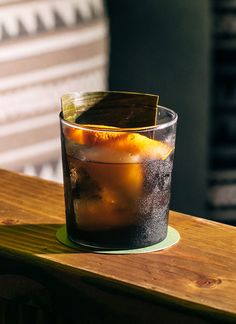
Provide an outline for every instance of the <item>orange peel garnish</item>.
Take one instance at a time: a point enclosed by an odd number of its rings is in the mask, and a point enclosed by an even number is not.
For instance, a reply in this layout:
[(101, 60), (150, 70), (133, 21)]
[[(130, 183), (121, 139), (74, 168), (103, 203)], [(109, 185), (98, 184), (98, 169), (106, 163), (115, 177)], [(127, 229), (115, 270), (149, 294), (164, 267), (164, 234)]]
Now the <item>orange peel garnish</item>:
[[(109, 131), (109, 129), (116, 129), (118, 128), (100, 125), (96, 126), (90, 125), (89, 124), (90, 129), (82, 129), (70, 127), (66, 127), (64, 130), (64, 133), (67, 138), (76, 142), (79, 144), (84, 145), (90, 147), (94, 146), (104, 148), (109, 148), (116, 152), (127, 153), (133, 155), (139, 155), (144, 158), (149, 158), (161, 160), (165, 160), (170, 154), (173, 151), (174, 147), (164, 142), (158, 140), (154, 140), (147, 137), (138, 133), (134, 133), (114, 131)], [(108, 130), (106, 131), (99, 131), (100, 128)], [(88, 125), (84, 126), (88, 127)]]

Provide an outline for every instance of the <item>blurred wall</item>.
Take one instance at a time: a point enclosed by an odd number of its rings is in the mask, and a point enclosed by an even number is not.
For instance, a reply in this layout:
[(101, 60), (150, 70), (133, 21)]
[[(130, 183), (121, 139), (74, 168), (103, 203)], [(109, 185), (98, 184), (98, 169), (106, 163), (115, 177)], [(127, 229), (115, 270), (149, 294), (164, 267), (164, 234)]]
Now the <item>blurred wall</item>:
[(62, 177), (60, 149), (59, 121), (58, 116), (60, 109), (60, 98), (63, 93), (74, 91), (92, 91), (107, 88), (108, 42), (108, 35), (107, 18), (104, 12), (104, 4), (102, 0), (42, 0), (0, 1), (0, 103), (0, 168), (4, 168), (59, 181)]
[(139, 0), (121, 0), (117, 1), (107, 0), (107, 6), (110, 19), (111, 44), (110, 61), (110, 75), (109, 86), (111, 90), (127, 90), (160, 94), (160, 104), (173, 108), (179, 116), (172, 194), (172, 200), (171, 209), (200, 216), (208, 217), (205, 209), (206, 197), (206, 182), (208, 162), (209, 102), (210, 44), (210, 9), (208, 0), (177, 0), (173, 1), (163, 0), (154, 1), (150, 0), (143, 1)]

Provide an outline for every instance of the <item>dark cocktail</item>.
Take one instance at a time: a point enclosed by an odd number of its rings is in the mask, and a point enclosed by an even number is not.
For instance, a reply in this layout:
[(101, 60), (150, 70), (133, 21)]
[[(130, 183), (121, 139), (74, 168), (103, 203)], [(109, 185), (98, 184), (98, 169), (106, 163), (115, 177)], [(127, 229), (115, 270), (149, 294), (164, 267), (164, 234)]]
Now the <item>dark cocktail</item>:
[[(73, 121), (68, 121), (61, 113), (62, 148), (67, 230), (68, 236), (72, 241), (88, 246), (111, 249), (144, 247), (161, 241), (166, 238), (167, 230), (171, 182), (177, 115), (172, 111), (163, 107), (149, 107), (138, 104), (137, 107), (127, 105), (122, 111), (122, 117), (114, 116), (119, 113), (119, 108), (115, 109), (103, 100), (102, 105), (97, 106), (93, 104), (91, 110), (87, 108), (83, 113), (78, 109)], [(149, 121), (150, 125), (143, 125), (144, 121), (135, 119), (135, 127), (127, 127), (127, 120), (124, 128), (125, 108), (128, 117), (133, 114), (137, 116), (153, 115)], [(133, 116), (129, 122), (134, 124)], [(75, 100), (75, 93), (71, 100)], [(95, 123), (92, 115), (96, 117)], [(77, 102), (78, 108), (81, 101)], [(116, 101), (114, 97), (114, 106)], [(100, 121), (97, 120), (100, 115)]]

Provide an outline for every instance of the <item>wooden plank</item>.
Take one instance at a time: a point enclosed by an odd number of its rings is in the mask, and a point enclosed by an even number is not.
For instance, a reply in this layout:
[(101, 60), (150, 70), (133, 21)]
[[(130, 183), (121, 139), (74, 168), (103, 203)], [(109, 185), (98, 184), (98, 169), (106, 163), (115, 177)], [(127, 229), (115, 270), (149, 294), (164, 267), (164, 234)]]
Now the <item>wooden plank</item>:
[(49, 263), (51, 268), (62, 268), (74, 275), (100, 279), (117, 286), (135, 289), (139, 295), (149, 295), (160, 300), (169, 301), (197, 309), (236, 318), (236, 228), (230, 226), (175, 212), (170, 212), (170, 224), (180, 232), (181, 240), (176, 246), (161, 252), (133, 255), (101, 255), (89, 253), (81, 253), (60, 244), (55, 237), (56, 230), (65, 222), (64, 214), (63, 187), (55, 183), (6, 171), (0, 169), (0, 256), (5, 254), (32, 261), (43, 266)]

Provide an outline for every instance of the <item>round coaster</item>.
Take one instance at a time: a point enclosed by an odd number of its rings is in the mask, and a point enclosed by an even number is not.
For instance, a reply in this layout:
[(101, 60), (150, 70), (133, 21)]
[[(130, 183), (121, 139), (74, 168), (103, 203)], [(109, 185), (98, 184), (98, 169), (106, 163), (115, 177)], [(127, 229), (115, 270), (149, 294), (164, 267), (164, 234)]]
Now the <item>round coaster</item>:
[(91, 252), (95, 253), (106, 254), (135, 254), (151, 252), (159, 251), (170, 247), (174, 245), (180, 240), (180, 236), (179, 232), (175, 229), (173, 227), (169, 226), (168, 227), (167, 237), (161, 242), (147, 247), (134, 249), (111, 250), (107, 250), (88, 248), (82, 245), (77, 244), (73, 242), (68, 239), (66, 229), (66, 225), (64, 225), (57, 231), (56, 236), (59, 241), (63, 244), (69, 247), (74, 248), (78, 250)]

